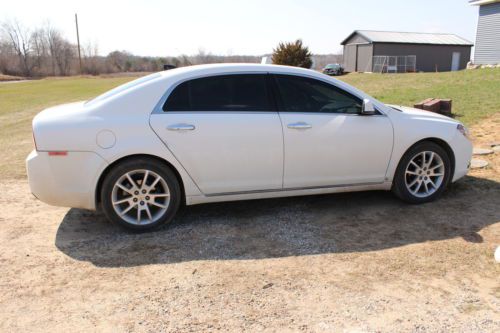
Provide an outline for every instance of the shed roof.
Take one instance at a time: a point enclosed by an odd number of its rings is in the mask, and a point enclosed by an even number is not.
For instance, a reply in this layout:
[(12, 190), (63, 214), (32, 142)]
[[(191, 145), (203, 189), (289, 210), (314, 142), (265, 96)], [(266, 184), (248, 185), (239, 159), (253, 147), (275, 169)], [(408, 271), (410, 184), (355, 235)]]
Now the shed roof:
[(465, 39), (454, 34), (436, 33), (425, 33), (407, 32), (385, 31), (361, 30), (356, 30), (348, 36), (340, 45), (345, 45), (352, 36), (356, 34), (360, 35), (372, 43), (382, 42), (385, 43), (394, 43), (417, 44), (426, 44), (449, 45), (457, 45), (472, 46), (473, 43)]
[(480, 5), (478, 6), (485, 5), (495, 3), (496, 3), (500, 2), (500, 0), (471, 0), (468, 2), (472, 5)]

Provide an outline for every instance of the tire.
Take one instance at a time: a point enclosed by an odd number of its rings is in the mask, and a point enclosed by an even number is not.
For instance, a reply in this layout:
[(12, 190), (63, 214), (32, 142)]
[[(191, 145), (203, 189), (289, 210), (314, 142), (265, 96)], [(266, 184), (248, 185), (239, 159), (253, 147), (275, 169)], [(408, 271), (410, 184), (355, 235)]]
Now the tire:
[[(392, 190), (395, 195), (404, 201), (413, 204), (419, 204), (434, 201), (443, 193), (450, 181), (452, 169), (450, 157), (446, 151), (436, 143), (426, 141), (413, 145), (403, 156), (397, 168), (394, 179)], [(442, 162), (442, 167), (437, 166)], [(441, 174), (443, 176), (433, 176)]]
[(140, 232), (154, 229), (161, 225), (171, 222), (178, 210), (182, 200), (180, 185), (175, 175), (169, 167), (153, 159), (147, 158), (137, 158), (126, 160), (114, 167), (106, 176), (102, 184), (101, 193), (102, 208), (107, 218), (120, 226), (135, 232)]

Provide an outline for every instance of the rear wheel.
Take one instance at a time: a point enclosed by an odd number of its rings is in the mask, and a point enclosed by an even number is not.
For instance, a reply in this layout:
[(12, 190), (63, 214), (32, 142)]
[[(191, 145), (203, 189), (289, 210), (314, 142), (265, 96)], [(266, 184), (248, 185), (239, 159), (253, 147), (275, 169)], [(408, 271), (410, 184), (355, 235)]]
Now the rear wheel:
[(148, 230), (171, 221), (179, 208), (181, 200), (181, 192), (179, 184), (173, 172), (166, 166), (152, 159), (141, 158), (139, 159), (127, 160), (113, 168), (105, 178), (102, 186), (101, 195), (103, 210), (108, 219), (130, 230), (139, 231)]
[(423, 203), (432, 201), (438, 198), (445, 189), (449, 182), (451, 177), (451, 165), (450, 158), (445, 150), (440, 146), (432, 142), (423, 142), (415, 145), (407, 151), (399, 163), (394, 180), (393, 191), (398, 197), (407, 202), (412, 203)]

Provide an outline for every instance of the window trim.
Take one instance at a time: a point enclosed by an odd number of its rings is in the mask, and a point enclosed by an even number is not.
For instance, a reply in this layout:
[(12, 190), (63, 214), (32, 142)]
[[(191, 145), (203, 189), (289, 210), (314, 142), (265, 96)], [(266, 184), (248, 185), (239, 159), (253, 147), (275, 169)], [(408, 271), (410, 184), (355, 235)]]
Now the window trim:
[[(335, 88), (340, 89), (353, 96), (363, 99), (364, 96), (352, 93), (338, 86), (331, 82), (331, 78), (329, 77), (324, 78), (300, 73), (291, 73), (271, 71), (233, 71), (221, 73), (199, 74), (186, 78), (180, 79), (170, 86), (162, 96), (153, 109), (152, 114), (170, 114), (191, 112), (202, 113), (215, 113), (228, 112), (226, 111), (173, 111), (167, 112), (163, 111), (163, 106), (174, 89), (179, 85), (184, 82), (195, 79), (216, 76), (227, 75), (250, 74), (258, 74), (267, 75), (269, 81), (275, 75), (287, 75), (306, 78), (314, 79), (325, 83), (331, 85)], [(273, 96), (274, 102), (273, 104), (275, 108), (274, 112), (279, 113), (302, 113), (300, 112), (284, 111), (279, 111), (276, 88), (271, 84), (272, 91), (271, 92)], [(301, 112), (306, 114), (324, 114), (354, 116), (361, 116), (365, 117), (364, 115), (356, 114), (338, 113), (312, 112)], [(259, 113), (268, 114), (273, 111), (232, 111), (232, 113)], [(387, 116), (384, 111), (382, 111), (375, 105), (375, 110), (379, 113), (374, 115), (370, 115), (370, 117)]]
[[(233, 72), (217, 73), (197, 75), (179, 80), (169, 87), (155, 107), (152, 114), (164, 114), (195, 113), (237, 113), (256, 114), (261, 113), (266, 114), (273, 113), (277, 113), (278, 111), (274, 95), (274, 91), (271, 90), (269, 84), (269, 73), (266, 71), (254, 71), (250, 72), (246, 71), (237, 71)], [(267, 94), (267, 98), (270, 106), (270, 111), (253, 111), (245, 110), (237, 111), (239, 110), (229, 111), (219, 110), (203, 111), (199, 110), (179, 111), (164, 111), (163, 107), (174, 90), (180, 85), (186, 82), (206, 78), (225, 76), (233, 76), (235, 75), (260, 75), (264, 76)]]

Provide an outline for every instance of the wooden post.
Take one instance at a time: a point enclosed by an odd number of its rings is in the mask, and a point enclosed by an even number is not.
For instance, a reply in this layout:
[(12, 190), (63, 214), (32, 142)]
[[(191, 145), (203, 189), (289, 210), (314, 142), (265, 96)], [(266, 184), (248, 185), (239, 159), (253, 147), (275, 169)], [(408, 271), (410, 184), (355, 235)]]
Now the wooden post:
[(77, 15), (75, 12), (75, 22), (76, 26), (77, 42), (78, 50), (79, 64), (80, 74), (82, 74), (82, 66), (81, 55), (80, 46), (79, 33), (78, 22)]

